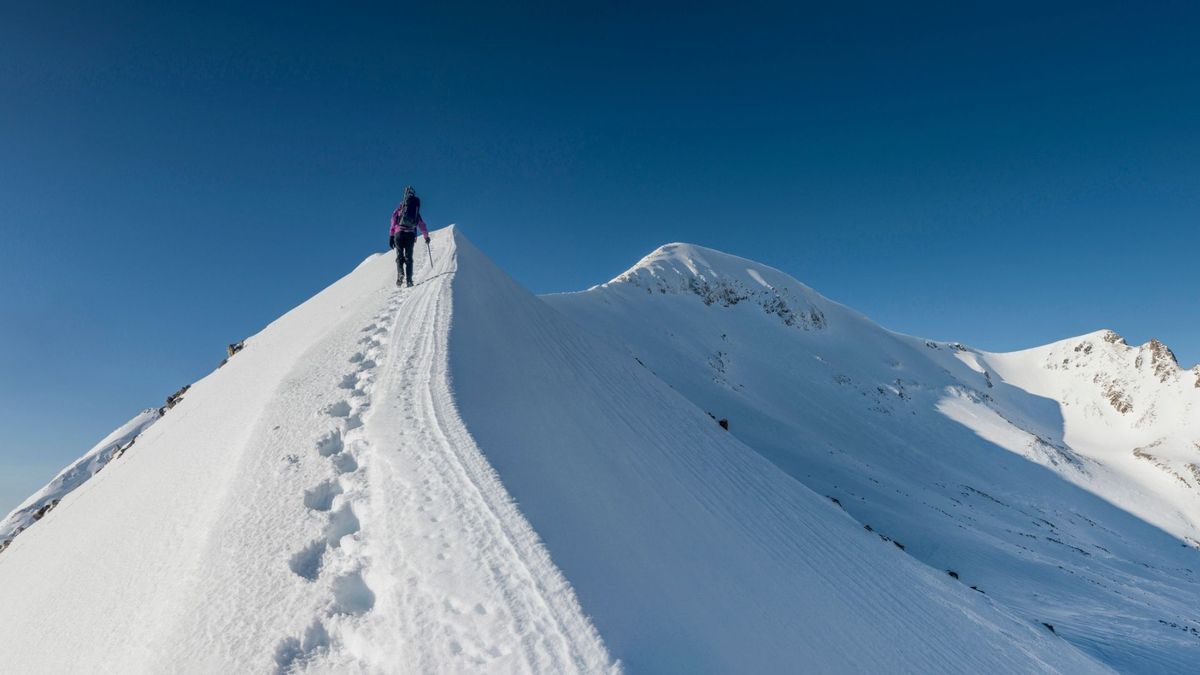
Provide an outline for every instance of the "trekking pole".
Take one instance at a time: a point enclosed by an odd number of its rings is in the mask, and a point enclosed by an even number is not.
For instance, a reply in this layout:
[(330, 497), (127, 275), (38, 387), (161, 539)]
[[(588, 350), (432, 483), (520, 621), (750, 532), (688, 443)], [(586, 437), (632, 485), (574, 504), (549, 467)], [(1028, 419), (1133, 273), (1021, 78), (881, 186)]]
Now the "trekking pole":
[(431, 267), (430, 272), (432, 273), (434, 265), (429, 241), (427, 238), (425, 242), (427, 246), (427, 253), (429, 254), (430, 264)]

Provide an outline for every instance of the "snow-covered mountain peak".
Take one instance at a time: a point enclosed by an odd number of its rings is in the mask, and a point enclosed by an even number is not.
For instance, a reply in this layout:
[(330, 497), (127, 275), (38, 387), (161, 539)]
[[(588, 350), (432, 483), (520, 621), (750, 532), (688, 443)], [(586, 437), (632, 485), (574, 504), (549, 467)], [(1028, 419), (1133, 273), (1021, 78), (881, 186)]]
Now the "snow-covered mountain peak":
[(1101, 331), (1100, 339), (1107, 343), (1112, 345), (1111, 351), (1126, 354), (1133, 354), (1135, 369), (1151, 371), (1161, 382), (1165, 382), (1180, 375), (1183, 370), (1180, 366), (1174, 352), (1164, 343), (1156, 338), (1152, 338), (1148, 341), (1136, 347), (1128, 345), (1124, 338), (1113, 331)]
[(1196, 398), (1186, 390), (1200, 388), (1200, 366), (1188, 370), (1180, 366), (1173, 352), (1166, 344), (1155, 338), (1137, 346), (1131, 346), (1118, 334), (1110, 330), (1102, 330), (1031, 349), (992, 357), (996, 361), (1013, 360), (1035, 362), (1042, 370), (1057, 373), (1059, 378), (1080, 383), (1085, 388), (1099, 389), (1117, 411), (1144, 425), (1157, 421), (1157, 416), (1134, 415), (1140, 409), (1143, 413), (1162, 397), (1179, 400)]
[[(1055, 625), (1059, 634), (1125, 672), (1189, 672), (1200, 655), (1200, 624), (1190, 619), (1199, 600), (1196, 549), (1200, 547), (1200, 391), (1191, 372), (1179, 369), (1170, 350), (1158, 340), (1134, 347), (1108, 329), (1013, 353), (989, 353), (954, 342), (932, 341), (892, 332), (770, 267), (701, 247), (677, 243), (660, 248), (613, 281), (581, 293), (550, 295), (543, 299), (596, 334), (624, 345), (634, 357), (796, 480), (825, 495), (886, 542), (902, 542), (907, 553), (1037, 620)], [(778, 297), (796, 313), (815, 310), (822, 320), (795, 331), (759, 311)], [(1080, 614), (1082, 606), (1104, 607), (1102, 614)]]
[(688, 243), (675, 242), (662, 245), (644, 257), (628, 270), (609, 283), (634, 283), (648, 279), (663, 280), (668, 284), (677, 278), (693, 278), (714, 282), (724, 279), (766, 288), (782, 287), (818, 296), (815, 291), (786, 274), (767, 265), (714, 249)]
[(827, 326), (829, 308), (838, 306), (799, 281), (772, 267), (713, 249), (691, 244), (675, 242), (663, 245), (646, 256), (631, 268), (601, 287), (615, 289), (635, 289), (641, 292), (666, 295), (693, 295), (708, 306), (730, 307), (743, 303), (755, 304), (788, 326), (819, 330)]

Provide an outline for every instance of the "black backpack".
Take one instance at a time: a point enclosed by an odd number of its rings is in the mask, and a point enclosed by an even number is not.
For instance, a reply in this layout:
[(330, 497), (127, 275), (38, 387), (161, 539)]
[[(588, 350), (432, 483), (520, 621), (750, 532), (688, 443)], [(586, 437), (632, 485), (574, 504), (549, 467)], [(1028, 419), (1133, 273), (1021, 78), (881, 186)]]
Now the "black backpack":
[(408, 229), (415, 228), (420, 220), (420, 199), (416, 195), (412, 195), (405, 198), (401, 206), (400, 225)]

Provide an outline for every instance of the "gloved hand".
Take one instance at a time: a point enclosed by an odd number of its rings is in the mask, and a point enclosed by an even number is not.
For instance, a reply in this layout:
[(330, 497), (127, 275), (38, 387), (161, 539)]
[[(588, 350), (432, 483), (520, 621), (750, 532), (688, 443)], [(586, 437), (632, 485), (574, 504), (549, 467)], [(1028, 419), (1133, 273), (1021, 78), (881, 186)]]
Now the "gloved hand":
[(425, 235), (424, 238), (425, 243), (428, 244), (430, 243), (430, 239), (429, 235)]
[(395, 248), (394, 237), (390, 235), (389, 236), (389, 250), (393, 249)]

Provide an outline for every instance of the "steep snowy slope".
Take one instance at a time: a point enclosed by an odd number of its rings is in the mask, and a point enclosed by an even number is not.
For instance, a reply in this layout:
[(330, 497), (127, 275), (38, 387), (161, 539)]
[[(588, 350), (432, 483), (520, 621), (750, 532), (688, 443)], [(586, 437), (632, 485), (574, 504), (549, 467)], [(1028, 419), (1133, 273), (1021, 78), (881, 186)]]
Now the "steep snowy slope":
[[(482, 462), (471, 444), (450, 445), (442, 436), (462, 437), (452, 417), (441, 425), (430, 409), (448, 410), (435, 355), (443, 352), (451, 275), (421, 270), (422, 286), (407, 293), (396, 289), (391, 256), (379, 255), (250, 339), (226, 366), (193, 385), (181, 403), (146, 431), (128, 452), (73, 492), (0, 555), (0, 671), (17, 673), (310, 672), (496, 671), (501, 672), (604, 672), (612, 662), (561, 576), (496, 481), (465, 470)], [(433, 243), (438, 269), (453, 268), (454, 245), (448, 232), (440, 232)]]
[(726, 432), (632, 358), (585, 334), (506, 277), (468, 243), (460, 240), (448, 358), (461, 417), (567, 576), (613, 653), (634, 672), (958, 672), (1096, 668), (1039, 625), (1015, 622), (993, 609), (989, 600), (916, 563), (893, 546), (880, 543), (829, 502), (801, 486)]
[(434, 269), (421, 269), (416, 289), (397, 290), (390, 256), (373, 256), (346, 277), (250, 338), (228, 365), (197, 383), (171, 412), (142, 433), (133, 447), (71, 493), (0, 555), (0, 668), (6, 672), (607, 672), (622, 666), (633, 672), (723, 671), (1090, 672), (1104, 668), (1033, 621), (1021, 619), (867, 533), (845, 513), (785, 475), (626, 355), (587, 335), (508, 279), (454, 230), (436, 232)]
[(16, 536), (43, 517), (51, 510), (68, 494), (86, 482), (107, 465), (114, 457), (118, 457), (131, 447), (135, 439), (161, 416), (160, 409), (147, 409), (111, 433), (80, 458), (64, 469), (47, 485), (29, 497), (0, 522), (0, 553), (9, 546)]
[[(1153, 345), (1136, 351), (1097, 335), (1015, 355), (984, 354), (959, 345), (925, 341), (889, 332), (772, 268), (700, 247), (674, 243), (658, 250), (612, 282), (581, 293), (547, 296), (543, 299), (607, 342), (619, 345), (715, 419), (727, 419), (731, 433), (797, 480), (845, 508), (863, 527), (905, 547), (905, 552), (1036, 622), (1053, 625), (1058, 634), (1119, 669), (1132, 672), (1190, 672), (1200, 660), (1200, 586), (1197, 582), (1200, 555), (1184, 542), (1196, 539), (1197, 500), (1188, 465), (1199, 458), (1194, 374), (1179, 370)], [(1121, 412), (1113, 401), (1133, 400), (1134, 412)]]

